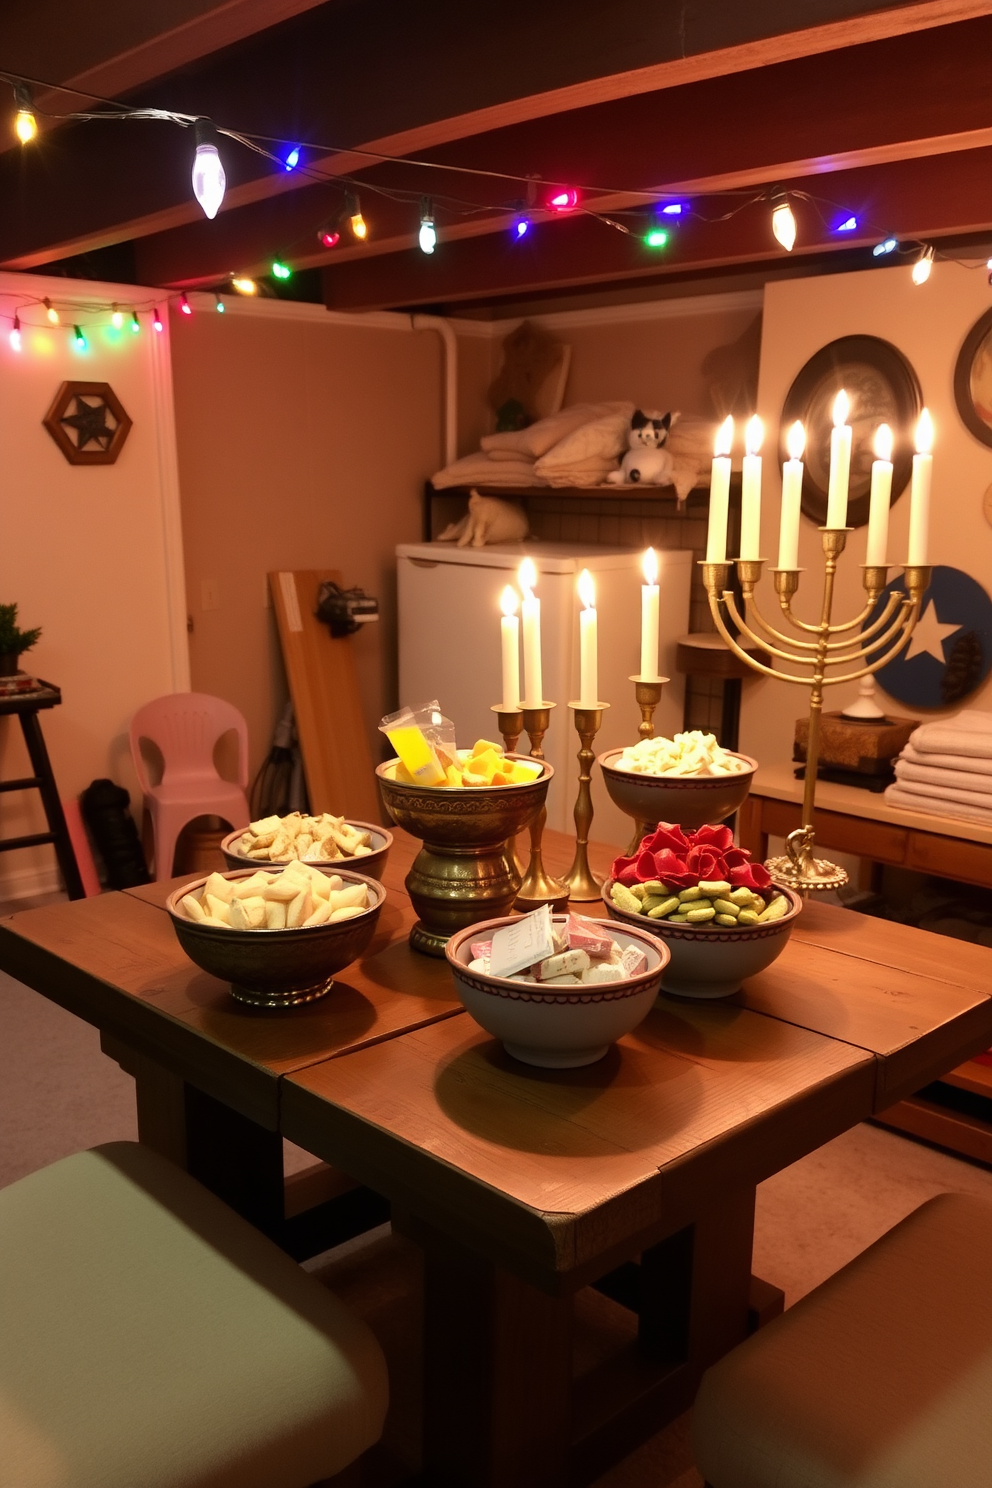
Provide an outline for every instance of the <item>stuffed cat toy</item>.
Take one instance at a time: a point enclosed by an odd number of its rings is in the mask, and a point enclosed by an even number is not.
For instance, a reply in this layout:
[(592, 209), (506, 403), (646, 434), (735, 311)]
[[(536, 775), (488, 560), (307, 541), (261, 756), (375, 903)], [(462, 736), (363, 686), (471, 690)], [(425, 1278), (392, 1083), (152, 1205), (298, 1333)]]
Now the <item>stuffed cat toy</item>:
[(640, 484), (662, 485), (671, 483), (674, 462), (670, 452), (664, 448), (673, 425), (679, 418), (679, 412), (668, 412), (663, 415), (656, 411), (644, 412), (638, 408), (632, 416), (628, 440), (629, 447), (620, 467), (607, 475), (607, 482), (615, 484)]
[(473, 489), (469, 496), (467, 514), (457, 523), (450, 524), (439, 536), (439, 542), (456, 541), (458, 546), (479, 548), (491, 544), (524, 540), (528, 534), (528, 519), (522, 507), (515, 503), (497, 498), (482, 495)]

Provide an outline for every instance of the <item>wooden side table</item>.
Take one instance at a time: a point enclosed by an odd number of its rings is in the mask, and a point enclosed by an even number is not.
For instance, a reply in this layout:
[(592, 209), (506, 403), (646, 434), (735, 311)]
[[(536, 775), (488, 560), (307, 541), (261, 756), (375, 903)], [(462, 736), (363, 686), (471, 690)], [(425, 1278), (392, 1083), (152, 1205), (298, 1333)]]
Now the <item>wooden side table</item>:
[(37, 789), (40, 793), (48, 827), (46, 832), (25, 834), (0, 840), (0, 852), (52, 843), (69, 899), (81, 899), (86, 896), (38, 716), (40, 711), (61, 705), (60, 689), (44, 682), (38, 690), (0, 698), (0, 716), (15, 714), (19, 721), (34, 774), (30, 776), (0, 782), (0, 793)]

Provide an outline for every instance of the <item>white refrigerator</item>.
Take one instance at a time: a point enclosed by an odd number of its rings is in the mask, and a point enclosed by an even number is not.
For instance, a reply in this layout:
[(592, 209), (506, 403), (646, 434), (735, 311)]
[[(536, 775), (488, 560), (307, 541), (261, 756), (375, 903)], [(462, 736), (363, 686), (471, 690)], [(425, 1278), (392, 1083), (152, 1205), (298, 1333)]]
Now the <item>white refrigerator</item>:
[[(567, 704), (578, 696), (578, 575), (584, 567), (594, 575), (599, 626), (599, 700), (610, 704), (594, 746), (597, 753), (637, 742), (640, 718), (630, 677), (639, 670), (641, 584), (641, 551), (579, 544), (528, 542), (461, 550), (449, 543), (404, 544), (397, 547), (399, 635), (399, 705), (438, 700), (444, 713), (456, 723), (458, 746), (470, 746), (479, 737), (499, 739), (492, 705), (501, 699), (500, 594), (506, 584), (513, 584), (522, 558), (530, 555), (538, 570), (536, 593), (541, 602), (544, 693), (556, 706), (542, 747), (556, 773), (548, 795), (548, 825), (562, 832), (574, 832), (573, 809), (577, 787), (579, 742)], [(660, 616), (660, 672), (670, 678), (655, 716), (656, 733), (670, 737), (683, 726), (684, 679), (674, 669), (676, 640), (688, 631), (691, 551), (661, 551), (659, 556)], [(633, 831), (631, 821), (610, 803), (598, 769), (594, 766), (592, 788), (595, 814), (591, 839), (626, 845)], [(517, 748), (526, 752), (526, 734)]]

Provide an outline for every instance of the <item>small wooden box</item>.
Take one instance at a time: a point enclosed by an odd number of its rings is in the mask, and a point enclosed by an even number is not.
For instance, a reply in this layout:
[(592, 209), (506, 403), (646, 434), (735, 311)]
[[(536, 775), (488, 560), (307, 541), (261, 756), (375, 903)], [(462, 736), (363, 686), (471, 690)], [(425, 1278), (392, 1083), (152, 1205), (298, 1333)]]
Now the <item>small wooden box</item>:
[[(872, 776), (889, 773), (890, 762), (898, 755), (920, 722), (919, 718), (887, 717), (875, 723), (861, 719), (847, 719), (839, 712), (822, 714), (820, 741), (820, 763), (826, 766)], [(793, 758), (805, 762), (809, 723), (808, 716), (796, 721)]]

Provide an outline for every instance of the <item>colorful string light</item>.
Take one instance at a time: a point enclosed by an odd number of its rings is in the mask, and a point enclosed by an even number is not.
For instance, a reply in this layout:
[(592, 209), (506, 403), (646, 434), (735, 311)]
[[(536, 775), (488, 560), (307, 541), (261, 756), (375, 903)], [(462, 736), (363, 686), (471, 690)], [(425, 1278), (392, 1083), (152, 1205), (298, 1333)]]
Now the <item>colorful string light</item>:
[(419, 233), (419, 246), (424, 254), (430, 255), (434, 253), (437, 243), (437, 233), (432, 204), (428, 198), (423, 198), (421, 202), (421, 213)]
[(286, 281), (291, 277), (292, 271), (288, 264), (279, 259), (274, 259), (271, 264), (271, 273), (274, 278), (281, 281)]
[(210, 119), (198, 118), (195, 124), (195, 151), (191, 176), (193, 193), (205, 214), (210, 220), (215, 217), (222, 203), (226, 188), (226, 176), (217, 145), (217, 132)]
[(183, 292), (180, 298), (179, 308), (181, 313), (187, 316), (192, 316), (193, 311), (185, 292)]
[(163, 332), (163, 323), (157, 306), (153, 311), (153, 318), (152, 322), (154, 330), (159, 333)]
[(9, 342), (11, 347), (15, 352), (20, 353), (22, 349), (22, 338), (20, 320), (16, 312), (15, 313), (12, 328), (9, 335)]

